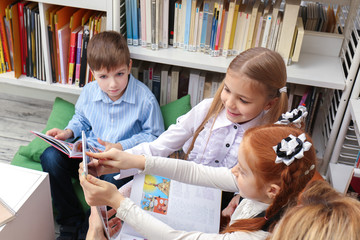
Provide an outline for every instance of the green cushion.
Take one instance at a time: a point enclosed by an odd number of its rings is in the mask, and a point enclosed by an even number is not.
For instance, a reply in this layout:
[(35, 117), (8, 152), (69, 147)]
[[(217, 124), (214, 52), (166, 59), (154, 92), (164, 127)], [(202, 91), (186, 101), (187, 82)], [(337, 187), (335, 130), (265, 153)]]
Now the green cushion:
[(191, 108), (190, 99), (190, 95), (186, 95), (186, 96), (160, 107), (163, 116), (165, 129), (167, 129), (171, 124), (175, 124), (178, 117), (187, 113)]
[[(62, 99), (57, 97), (54, 102), (52, 111), (50, 115), (45, 128), (42, 132), (43, 133), (53, 128), (57, 128), (62, 129), (66, 127), (68, 123), (71, 119), (75, 112), (75, 108), (73, 104)], [(40, 157), (42, 153), (46, 148), (50, 146), (47, 142), (35, 136), (35, 139), (29, 143), (26, 147), (19, 147), (19, 154), (32, 159), (37, 162), (40, 162)]]

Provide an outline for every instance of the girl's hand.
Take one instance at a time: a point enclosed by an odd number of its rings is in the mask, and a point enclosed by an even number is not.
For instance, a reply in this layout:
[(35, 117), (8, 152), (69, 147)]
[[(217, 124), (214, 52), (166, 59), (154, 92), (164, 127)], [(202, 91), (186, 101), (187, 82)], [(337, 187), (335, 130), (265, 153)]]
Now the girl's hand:
[[(114, 167), (106, 166), (99, 164), (99, 161), (95, 159), (92, 159), (90, 163), (88, 163), (88, 168), (89, 174), (93, 175), (94, 176), (98, 176), (98, 177), (106, 174), (117, 173), (119, 172), (119, 169)], [(82, 168), (82, 161), (80, 164), (80, 168)]]
[(118, 191), (116, 186), (113, 184), (99, 179), (89, 174), (86, 177), (83, 173), (82, 168), (79, 168), (79, 180), (84, 192), (86, 202), (91, 206), (95, 206), (104, 205), (110, 206), (116, 210), (120, 205), (120, 203), (124, 198)]
[(235, 196), (234, 196), (226, 208), (222, 210), (222, 216), (225, 217), (231, 217), (231, 216), (235, 210), (238, 205), (240, 199), (240, 195), (238, 194)]
[(73, 137), (73, 133), (71, 129), (62, 130), (57, 128), (53, 128), (53, 129), (47, 131), (46, 134), (60, 140), (65, 140), (69, 138)]
[(99, 165), (101, 165), (105, 167), (109, 167), (119, 169), (127, 169), (136, 168), (142, 170), (144, 170), (145, 166), (145, 157), (142, 155), (136, 155), (132, 154), (116, 149), (112, 148), (112, 149), (106, 152), (99, 153), (95, 153), (87, 152), (86, 154), (91, 157), (98, 159), (99, 163)]
[[(107, 238), (105, 237), (102, 222), (100, 217), (97, 211), (96, 207), (91, 207), (91, 213), (89, 219), (89, 228), (86, 237), (87, 240), (106, 240)], [(121, 229), (121, 221), (119, 218), (115, 217), (108, 221), (108, 222), (110, 237), (111, 237)], [(114, 209), (110, 209), (107, 213), (109, 218), (117, 213)]]
[(123, 148), (121, 144), (119, 143), (112, 143), (105, 141), (104, 141), (99, 138), (97, 138), (97, 140), (101, 145), (105, 146), (105, 150), (104, 150), (105, 152), (111, 149), (112, 148), (116, 148), (120, 150), (123, 150)]

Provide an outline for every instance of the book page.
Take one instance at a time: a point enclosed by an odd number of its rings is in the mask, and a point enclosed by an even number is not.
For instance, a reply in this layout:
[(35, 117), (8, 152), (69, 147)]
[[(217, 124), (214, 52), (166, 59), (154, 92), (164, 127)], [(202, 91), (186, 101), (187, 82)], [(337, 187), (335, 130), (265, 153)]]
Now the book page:
[(0, 227), (10, 221), (15, 218), (15, 211), (13, 210), (0, 198)]
[[(147, 212), (170, 226), (177, 230), (192, 231), (198, 231), (210, 233), (218, 233), (219, 231), (221, 196), (221, 191), (217, 189), (199, 186), (183, 183), (158, 176), (141, 174), (134, 177), (131, 195), (130, 199)], [(122, 228), (120, 235), (121, 239), (127, 239), (127, 235), (131, 237), (128, 239), (142, 239), (144, 238), (125, 223)]]

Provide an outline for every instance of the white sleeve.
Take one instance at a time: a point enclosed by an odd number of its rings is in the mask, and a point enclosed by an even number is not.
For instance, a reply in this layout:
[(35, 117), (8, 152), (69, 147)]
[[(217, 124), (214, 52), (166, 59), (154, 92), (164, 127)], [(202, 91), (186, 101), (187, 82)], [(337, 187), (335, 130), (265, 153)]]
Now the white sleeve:
[(193, 134), (197, 128), (201, 123), (205, 117), (212, 102), (212, 99), (205, 99), (184, 115), (178, 118), (176, 124), (173, 124), (155, 140), (151, 142), (145, 142), (125, 151), (134, 154), (144, 154), (154, 156), (160, 156), (167, 157), (172, 153), (182, 148), (186, 141), (192, 138)]
[(206, 166), (189, 161), (159, 157), (146, 156), (145, 168), (142, 172), (145, 174), (151, 174), (158, 175), (182, 182), (197, 185), (215, 188), (225, 191), (234, 192), (238, 192), (237, 182), (235, 176), (231, 173), (231, 169), (224, 167), (214, 167)]
[(132, 227), (133, 229), (146, 238), (150, 240), (172, 240), (177, 239), (190, 240), (236, 240), (240, 239), (245, 240), (263, 240), (267, 238), (268, 233), (263, 231), (247, 232), (237, 232), (222, 234), (209, 233), (195, 232), (188, 232), (184, 231), (176, 230), (152, 216), (144, 211), (139, 207), (133, 203), (130, 199), (126, 198), (121, 202), (120, 206), (117, 210), (116, 216)]

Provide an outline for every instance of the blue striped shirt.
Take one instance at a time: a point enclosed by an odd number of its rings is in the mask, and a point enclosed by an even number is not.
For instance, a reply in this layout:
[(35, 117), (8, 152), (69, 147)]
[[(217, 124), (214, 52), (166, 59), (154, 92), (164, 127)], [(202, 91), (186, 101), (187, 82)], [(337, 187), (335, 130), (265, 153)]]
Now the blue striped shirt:
[(75, 113), (65, 129), (71, 129), (74, 134), (74, 138), (81, 137), (81, 130), (85, 130), (89, 144), (102, 150), (105, 148), (97, 142), (97, 138), (113, 143), (120, 143), (124, 150), (135, 146), (143, 142), (150, 142), (156, 139), (164, 130), (164, 125), (162, 115), (157, 101), (155, 97), (148, 87), (136, 79), (130, 74), (128, 85), (123, 95), (118, 100), (114, 102), (101, 90), (96, 81), (86, 84), (81, 93), (75, 106)]

